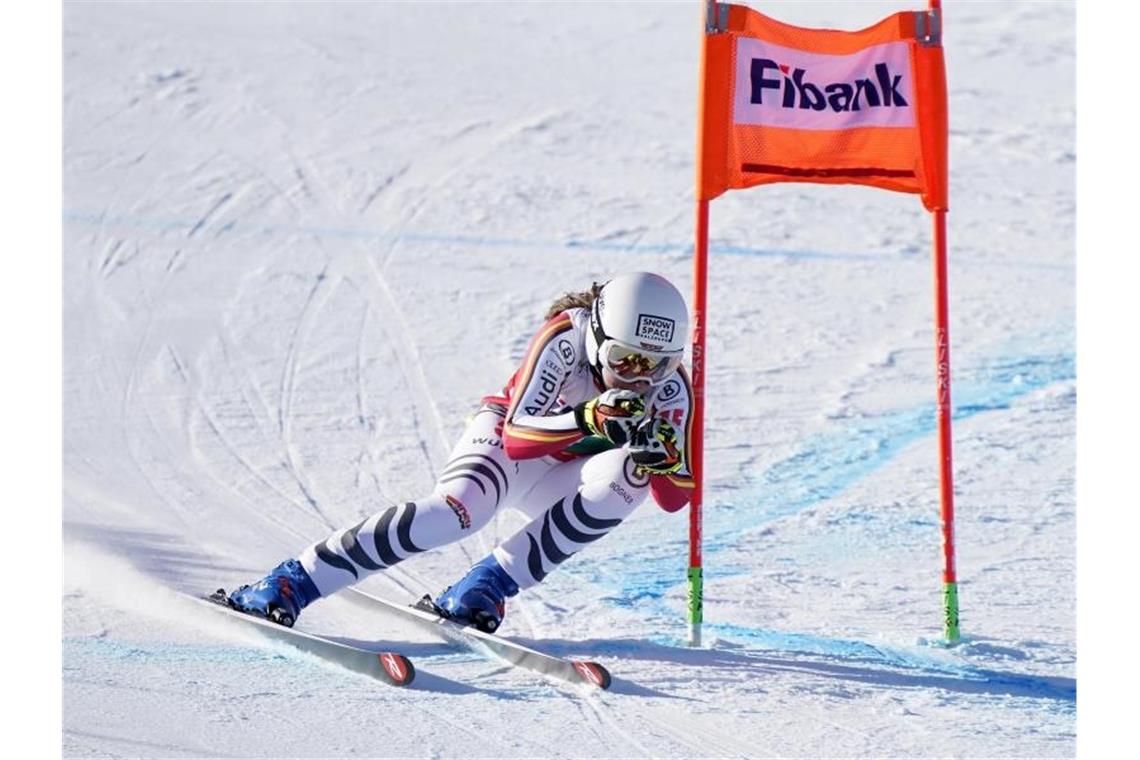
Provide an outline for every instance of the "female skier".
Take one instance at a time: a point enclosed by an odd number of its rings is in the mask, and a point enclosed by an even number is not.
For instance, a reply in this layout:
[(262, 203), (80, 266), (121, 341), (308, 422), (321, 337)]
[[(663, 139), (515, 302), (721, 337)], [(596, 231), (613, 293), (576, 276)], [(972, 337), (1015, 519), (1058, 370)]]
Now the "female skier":
[(291, 626), (305, 606), (415, 554), (460, 540), (483, 528), (499, 507), (514, 507), (533, 519), (521, 530), (501, 543), (435, 600), (444, 616), (494, 632), (504, 619), (506, 598), (536, 584), (566, 559), (612, 531), (651, 493), (665, 511), (676, 511), (688, 503), (692, 480), (684, 455), (689, 443), (691, 387), (681, 362), (688, 334), (688, 313), (682, 296), (668, 280), (651, 272), (617, 276), (601, 287), (559, 298), (549, 309), (546, 322), (531, 341), (523, 362), (499, 395), (486, 396), (453, 451), (433, 491), (427, 496), (388, 508), (305, 549), (298, 558), (285, 561), (255, 584), (240, 587), (228, 597), (233, 607)]

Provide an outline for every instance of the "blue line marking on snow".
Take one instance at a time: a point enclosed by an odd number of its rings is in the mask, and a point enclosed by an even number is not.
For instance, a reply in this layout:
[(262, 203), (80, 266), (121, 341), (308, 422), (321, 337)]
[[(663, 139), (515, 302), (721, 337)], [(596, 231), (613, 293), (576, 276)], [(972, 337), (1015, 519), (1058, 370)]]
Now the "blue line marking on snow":
[[(715, 623), (705, 626), (712, 633), (752, 645), (750, 649), (741, 651), (742, 656), (753, 659), (761, 657), (764, 650), (805, 655), (813, 659), (806, 669), (824, 675), (841, 675), (846, 678), (893, 686), (911, 685), (940, 687), (961, 691), (1050, 699), (1072, 703), (1076, 701), (1076, 680), (1068, 677), (1030, 675), (980, 667), (931, 652), (908, 650), (856, 640), (827, 638), (805, 634), (781, 632), (728, 624)], [(818, 664), (820, 659), (826, 662), (839, 661), (832, 667)], [(873, 669), (854, 669), (853, 664), (866, 665)], [(902, 675), (899, 670), (911, 672)]]
[(765, 649), (814, 655), (839, 657), (847, 661), (864, 661), (876, 664), (895, 667), (922, 667), (938, 671), (961, 675), (965, 670), (961, 665), (940, 660), (933, 657), (920, 657), (915, 653), (905, 653), (857, 640), (831, 639), (806, 634), (775, 631), (724, 623), (712, 623), (706, 627), (713, 633), (733, 639), (747, 641)]
[[(116, 640), (103, 636), (68, 636), (63, 639), (64, 671), (68, 669), (69, 664), (88, 657), (150, 665), (158, 664), (175, 665), (182, 663), (208, 663), (227, 666), (239, 665), (245, 668), (259, 663), (286, 662), (292, 667), (304, 667), (317, 671), (326, 669), (329, 665), (318, 656), (305, 653), (286, 642), (266, 639), (258, 646), (238, 644), (206, 644)], [(442, 663), (447, 662), (482, 661), (483, 657), (442, 644), (401, 642), (401, 651), (418, 662)], [(368, 647), (376, 642), (348, 641), (352, 645)]]
[[(371, 241), (375, 243), (461, 246), (477, 248), (548, 250), (552, 249), (643, 254), (670, 254), (685, 258), (693, 254), (693, 243), (626, 243), (602, 240), (586, 240), (572, 239), (554, 240), (408, 232), (396, 233), (361, 228), (297, 225), (269, 225), (229, 221), (217, 226), (217, 234), (231, 232), (271, 235), (309, 235), (313, 237)], [(727, 244), (710, 241), (709, 254), (800, 260), (866, 261), (882, 262), (888, 260), (911, 261), (927, 264), (927, 256), (894, 252), (869, 253), (846, 253), (779, 250)], [(126, 214), (111, 214), (66, 210), (62, 216), (65, 223), (102, 227), (150, 230), (163, 232), (182, 231), (189, 233), (201, 227), (202, 221)], [(980, 264), (989, 267), (999, 266), (1072, 272), (1074, 266), (1022, 261), (1005, 261), (956, 255), (951, 258), (951, 264)]]
[(268, 645), (263, 648), (233, 645), (176, 644), (161, 642), (138, 642), (118, 641), (103, 637), (81, 637), (74, 636), (63, 638), (64, 670), (68, 668), (68, 662), (76, 658), (88, 656), (153, 665), (157, 663), (168, 664), (207, 662), (226, 666), (237, 665), (248, 666), (254, 663), (289, 659)]
[[(559, 249), (635, 253), (669, 253), (687, 256), (693, 253), (693, 243), (632, 244), (604, 241), (571, 239), (558, 241), (550, 240), (422, 233), (393, 233), (355, 228), (294, 225), (261, 225), (230, 222), (219, 228), (225, 231), (237, 231), (256, 234), (275, 234), (312, 235), (316, 237), (364, 240), (391, 244), (402, 243), (524, 249)], [(121, 228), (189, 232), (198, 228), (199, 223), (180, 219), (166, 219), (127, 215), (107, 215), (79, 212), (64, 212), (64, 221), (70, 223)], [(883, 261), (884, 255), (773, 250), (711, 243), (710, 253), (747, 256), (804, 259)]]

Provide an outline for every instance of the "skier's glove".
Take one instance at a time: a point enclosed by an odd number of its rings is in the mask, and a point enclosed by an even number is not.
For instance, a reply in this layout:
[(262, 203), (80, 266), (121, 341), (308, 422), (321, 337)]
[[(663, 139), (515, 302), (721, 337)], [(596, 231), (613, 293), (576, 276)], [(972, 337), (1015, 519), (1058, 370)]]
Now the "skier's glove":
[(681, 469), (683, 463), (681, 451), (674, 428), (668, 421), (658, 418), (652, 418), (644, 421), (634, 432), (629, 445), (630, 457), (642, 472), (649, 474), (671, 474)]
[(603, 436), (619, 446), (629, 441), (632, 434), (644, 418), (646, 409), (643, 399), (639, 394), (628, 390), (610, 389), (593, 399), (578, 405), (574, 410), (576, 422), (581, 430), (588, 435)]

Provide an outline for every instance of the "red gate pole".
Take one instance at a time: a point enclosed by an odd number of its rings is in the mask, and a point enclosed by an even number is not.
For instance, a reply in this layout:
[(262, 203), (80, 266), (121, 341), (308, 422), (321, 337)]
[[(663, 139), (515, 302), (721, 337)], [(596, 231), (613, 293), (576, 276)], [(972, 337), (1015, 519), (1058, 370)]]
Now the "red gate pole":
[(935, 307), (937, 395), (936, 408), (939, 443), (941, 519), (944, 567), (943, 572), (944, 636), (948, 643), (957, 642), (960, 637), (954, 537), (954, 502), (952, 452), (952, 428), (951, 381), (949, 339), (949, 315), (947, 269), (946, 210), (933, 211), (934, 230)]
[(705, 89), (708, 64), (708, 36), (721, 30), (722, 14), (717, 0), (705, 0), (699, 76), (695, 191), (696, 205), (692, 347), (692, 379), (693, 401), (691, 436), (687, 458), (694, 485), (689, 505), (688, 613), (690, 646), (700, 646), (703, 609), (702, 514), (704, 477), (703, 462), (704, 411), (705, 401), (708, 232), (709, 222), (709, 200), (704, 197), (705, 133), (706, 112)]
[(694, 480), (694, 489), (690, 499), (688, 591), (689, 646), (700, 646), (703, 615), (702, 516), (704, 474), (703, 457), (706, 319), (707, 307), (707, 269), (709, 201), (698, 199), (696, 206), (696, 228), (695, 239), (692, 370), (693, 406), (692, 433), (688, 455), (689, 468)]

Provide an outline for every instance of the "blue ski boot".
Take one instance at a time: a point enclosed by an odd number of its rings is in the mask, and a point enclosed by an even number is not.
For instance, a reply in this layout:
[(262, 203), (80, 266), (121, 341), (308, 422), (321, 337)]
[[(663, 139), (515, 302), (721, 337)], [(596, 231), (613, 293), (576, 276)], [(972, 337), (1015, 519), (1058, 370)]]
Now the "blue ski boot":
[(519, 587), (500, 565), (492, 554), (475, 564), (461, 580), (445, 590), (435, 602), (446, 617), (474, 625), (484, 632), (491, 633), (498, 629), (505, 615), (505, 599), (518, 593)]
[(231, 607), (240, 611), (261, 616), (287, 627), (292, 627), (302, 609), (320, 597), (319, 590), (297, 559), (289, 559), (270, 571), (268, 575), (254, 584), (242, 586), (229, 595), (228, 600)]

